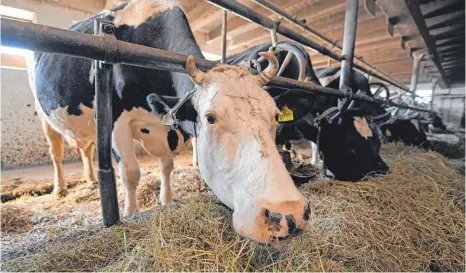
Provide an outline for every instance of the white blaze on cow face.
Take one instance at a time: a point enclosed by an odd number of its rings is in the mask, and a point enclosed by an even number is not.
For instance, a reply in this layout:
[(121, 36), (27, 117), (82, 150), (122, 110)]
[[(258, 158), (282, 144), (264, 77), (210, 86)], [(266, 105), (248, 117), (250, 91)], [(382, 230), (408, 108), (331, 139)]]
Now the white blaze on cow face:
[(279, 244), (279, 239), (292, 235), (306, 226), (310, 211), (306, 200), (296, 188), (279, 155), (275, 145), (276, 117), (279, 111), (271, 96), (261, 88), (261, 84), (270, 79), (270, 75), (254, 76), (246, 69), (225, 65), (219, 65), (205, 74), (195, 68), (193, 59), (188, 59), (188, 72), (199, 89), (191, 100), (198, 114), (198, 132), (197, 145), (199, 169), (203, 177), (221, 201), (233, 210), (233, 226), (239, 234), (263, 243)]
[(372, 137), (373, 135), (372, 131), (369, 126), (366, 119), (362, 117), (354, 117), (354, 124), (355, 128), (360, 135), (365, 138)]

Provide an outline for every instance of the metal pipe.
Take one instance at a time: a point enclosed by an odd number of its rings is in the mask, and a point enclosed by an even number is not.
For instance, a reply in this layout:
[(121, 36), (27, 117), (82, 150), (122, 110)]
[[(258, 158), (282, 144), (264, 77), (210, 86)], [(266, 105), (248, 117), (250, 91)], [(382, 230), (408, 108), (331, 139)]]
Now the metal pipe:
[(222, 34), (221, 32), (222, 37), (222, 41), (221, 46), (222, 50), (221, 59), (221, 63), (226, 63), (226, 59), (227, 39), (227, 21), (228, 11), (226, 10), (224, 10), (222, 22)]
[[(262, 15), (235, 1), (227, 0), (205, 0), (221, 8), (226, 9), (245, 19), (263, 26), (268, 29), (272, 29), (273, 27), (274, 21), (265, 16)], [(328, 56), (338, 61), (342, 61), (342, 57), (329, 49), (305, 37), (284, 26), (280, 26), (277, 30), (277, 33), (311, 48), (326, 56)], [(400, 88), (407, 92), (409, 92), (408, 88), (402, 84), (396, 82), (374, 73), (373, 71), (378, 69), (372, 66), (371, 69), (367, 69), (355, 63), (354, 67), (364, 73), (369, 73), (374, 77)]]
[[(112, 164), (111, 152), (112, 146), (112, 126), (113, 128), (112, 111), (113, 81), (113, 65), (103, 63), (99, 61), (94, 61), (95, 71), (96, 116), (97, 124), (97, 142), (98, 176), (102, 214), (104, 226), (108, 227), (117, 224), (120, 220), (117, 192), (114, 170)], [(99, 35), (114, 35), (114, 30), (113, 25), (108, 24), (94, 20), (94, 34)]]
[[(299, 20), (296, 15), (292, 15), (285, 10), (281, 8), (277, 5), (273, 3), (268, 0), (251, 0), (261, 5), (265, 8), (289, 21), (293, 24), (302, 28), (313, 35), (326, 42), (330, 44), (337, 49), (342, 50), (342, 48), (337, 41), (328, 38), (314, 29), (310, 26), (305, 23), (305, 20)], [(355, 56), (358, 60), (360, 62), (371, 69), (371, 70), (375, 71), (385, 78), (377, 77), (372, 73), (366, 73), (395, 86), (400, 87), (405, 91), (409, 91), (405, 86), (397, 82), (386, 73), (377, 69), (377, 68), (364, 60), (360, 56)], [(330, 64), (330, 58), (329, 61)]]
[(413, 98), (414, 98), (417, 87), (419, 74), (420, 70), (420, 63), (422, 59), (424, 56), (424, 54), (419, 54), (421, 55), (416, 55), (414, 56), (413, 69), (412, 78), (411, 76), (410, 91), (412, 92)]
[[(339, 87), (342, 91), (342, 89), (350, 88), (354, 54), (356, 37), (357, 27), (357, 21), (359, 6), (359, 0), (347, 0), (344, 29), (343, 46), (343, 59), (341, 63), (341, 70)], [(341, 101), (339, 101), (339, 106), (341, 106)]]
[[(41, 25), (22, 22), (1, 18), (1, 45), (21, 48), (36, 51), (68, 55), (71, 56), (105, 61), (106, 51), (106, 47), (102, 37), (51, 27)], [(185, 67), (187, 56), (163, 50), (130, 43), (122, 41), (117, 41), (118, 51), (118, 63), (141, 67), (170, 71), (175, 72), (186, 73)], [(348, 96), (348, 94), (339, 90), (330, 88), (325, 88), (311, 82), (303, 82), (282, 77), (274, 77), (269, 85), (285, 88), (298, 88), (323, 95), (329, 95), (344, 98)], [(199, 58), (195, 58), (197, 67), (203, 71), (207, 71), (219, 63)], [(352, 99), (365, 101), (374, 104), (380, 104), (385, 103), (381, 100), (375, 99), (364, 95), (354, 94)], [(433, 112), (425, 109), (413, 107), (409, 107), (396, 103), (388, 102), (389, 105), (426, 112)]]

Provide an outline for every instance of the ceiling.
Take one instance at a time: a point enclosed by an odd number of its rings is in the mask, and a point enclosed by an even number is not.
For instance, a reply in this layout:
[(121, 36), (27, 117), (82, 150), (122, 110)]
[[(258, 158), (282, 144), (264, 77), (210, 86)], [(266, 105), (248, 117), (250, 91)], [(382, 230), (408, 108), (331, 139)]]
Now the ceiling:
[[(447, 84), (464, 83), (465, 44), (464, 40), (465, 0), (376, 0), (375, 5), (375, 14), (369, 13), (365, 3), (372, 0), (360, 0), (356, 45), (356, 54), (380, 70), (387, 73), (393, 78), (404, 83), (410, 83), (414, 56), (423, 54), (419, 82), (431, 82), (437, 78), (443, 78)], [(329, 38), (342, 44), (346, 0), (269, 0), (273, 3), (300, 19), (306, 20), (307, 24)], [(223, 11), (203, 0), (180, 0), (199, 44), (204, 52), (220, 55), (221, 49), (221, 30)], [(227, 28), (227, 55), (234, 54), (255, 45), (270, 41), (270, 35), (263, 27), (229, 13)], [(125, 1), (117, 0), (44, 0), (69, 5), (78, 2), (80, 7), (92, 7), (89, 12), (96, 12), (100, 9), (109, 8)], [(339, 65), (339, 63), (309, 49), (313, 67), (322, 67)], [(280, 20), (275, 14), (250, 0), (236, 0), (240, 3), (261, 14), (276, 20)], [(284, 25), (313, 40), (329, 48), (333, 46), (288, 22), (281, 20)], [(279, 40), (285, 40), (284, 37), (279, 36)], [(334, 48), (337, 53), (342, 52)]]

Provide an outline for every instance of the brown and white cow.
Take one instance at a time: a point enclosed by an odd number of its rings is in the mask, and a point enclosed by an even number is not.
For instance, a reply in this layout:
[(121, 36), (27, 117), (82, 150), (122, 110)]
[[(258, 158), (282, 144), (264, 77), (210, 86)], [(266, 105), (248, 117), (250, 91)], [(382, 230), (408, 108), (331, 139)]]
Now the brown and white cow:
[[(126, 190), (124, 213), (129, 216), (137, 211), (136, 190), (141, 175), (133, 144), (135, 138), (151, 156), (160, 158), (161, 184), (160, 203), (166, 204), (172, 201), (170, 186), (170, 174), (173, 167), (173, 157), (184, 148), (190, 137), (197, 136), (198, 161), (201, 175), (221, 201), (233, 210), (233, 227), (239, 234), (262, 243), (280, 244), (288, 237), (297, 234), (305, 227), (310, 216), (310, 208), (307, 201), (294, 185), (275, 147), (276, 117), (279, 112), (273, 98), (261, 88), (278, 72), (278, 61), (271, 53), (262, 53), (271, 63), (260, 75), (254, 76), (247, 69), (220, 64), (205, 73), (198, 70), (192, 57), (187, 59), (187, 75), (119, 64), (114, 65), (113, 86), (113, 151), (118, 164), (122, 184)], [(55, 192), (59, 195), (66, 195), (66, 189), (61, 162), (63, 158), (62, 137), (82, 151), (88, 178), (93, 181), (92, 157), (96, 131), (94, 118), (95, 114), (95, 94), (92, 61), (55, 54), (36, 54), (35, 67), (31, 67), (31, 83), (49, 144), (55, 171)], [(195, 41), (185, 15), (176, 1), (156, 0), (134, 0), (71, 26), (71, 30), (92, 33), (94, 17), (103, 17), (114, 22), (116, 27), (115, 35), (120, 40), (194, 56), (203, 57)], [(197, 90), (194, 96), (181, 107), (177, 116), (181, 121), (181, 126), (175, 132), (161, 124), (161, 117), (185, 94), (195, 86)]]

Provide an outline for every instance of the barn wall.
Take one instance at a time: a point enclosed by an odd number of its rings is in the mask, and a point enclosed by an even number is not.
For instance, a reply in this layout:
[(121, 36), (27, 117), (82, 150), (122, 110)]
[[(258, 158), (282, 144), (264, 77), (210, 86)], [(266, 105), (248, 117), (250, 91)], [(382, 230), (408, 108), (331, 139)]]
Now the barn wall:
[[(48, 146), (41, 128), (41, 125), (35, 113), (33, 96), (29, 86), (27, 73), (25, 70), (5, 69), (1, 68), (1, 74), (1, 165), (2, 168), (10, 168), (42, 164), (50, 162), (48, 151)], [(8, 0), (2, 0), (2, 5), (23, 9), (35, 12), (38, 23), (57, 27), (64, 28), (72, 24), (74, 20), (82, 20), (90, 15), (86, 12), (41, 3), (43, 1)], [(76, 153), (66, 145), (65, 160), (78, 159)]]
[(436, 96), (434, 100), (434, 104), (441, 113), (444, 120), (450, 127), (457, 128), (461, 127), (462, 118), (464, 117), (465, 109), (465, 97), (464, 99), (465, 91), (465, 86), (463, 85), (461, 86), (454, 86), (450, 89), (444, 89), (436, 91)]

